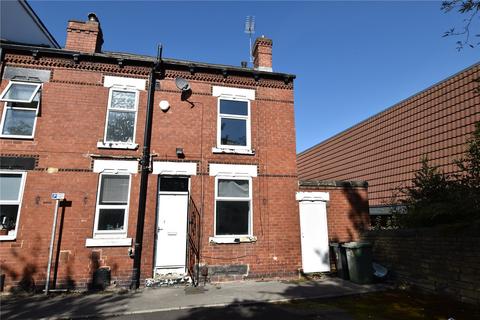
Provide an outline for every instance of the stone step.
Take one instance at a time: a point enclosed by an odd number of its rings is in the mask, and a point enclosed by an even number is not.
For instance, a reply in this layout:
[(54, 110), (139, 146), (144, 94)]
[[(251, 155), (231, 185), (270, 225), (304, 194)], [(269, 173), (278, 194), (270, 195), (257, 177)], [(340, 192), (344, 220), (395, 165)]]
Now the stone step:
[(170, 286), (187, 285), (191, 285), (192, 282), (190, 277), (186, 274), (174, 274), (170, 273), (168, 274), (156, 274), (154, 278), (150, 278), (145, 280), (145, 286), (148, 287), (160, 287), (164, 286), (166, 287)]

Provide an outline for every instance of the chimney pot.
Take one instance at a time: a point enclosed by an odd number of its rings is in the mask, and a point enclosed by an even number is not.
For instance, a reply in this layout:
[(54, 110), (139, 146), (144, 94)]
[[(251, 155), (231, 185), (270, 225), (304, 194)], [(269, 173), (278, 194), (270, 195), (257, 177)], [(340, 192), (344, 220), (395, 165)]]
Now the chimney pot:
[(88, 20), (90, 21), (99, 22), (98, 18), (95, 13), (91, 12), (93, 13), (89, 13), (88, 16)]
[(261, 37), (257, 38), (254, 44), (253, 52), (254, 62), (254, 69), (261, 71), (272, 71), (272, 47), (273, 43), (271, 39), (267, 38), (263, 35)]

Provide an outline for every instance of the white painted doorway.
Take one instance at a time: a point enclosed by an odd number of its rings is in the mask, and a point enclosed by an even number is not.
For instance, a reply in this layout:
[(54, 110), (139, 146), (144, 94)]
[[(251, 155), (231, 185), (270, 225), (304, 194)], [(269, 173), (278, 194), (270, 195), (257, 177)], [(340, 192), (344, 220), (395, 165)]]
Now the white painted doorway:
[(322, 272), (326, 272), (330, 271), (329, 245), (326, 206), (328, 198), (328, 193), (314, 192), (300, 192), (296, 194), (299, 201), (301, 240), (302, 266), (304, 273)]
[(157, 213), (157, 219), (155, 261), (155, 275), (164, 275), (171, 273), (181, 275), (185, 274), (186, 270), (186, 253), (187, 231), (187, 220), (189, 191), (189, 178), (176, 176), (172, 177), (167, 177), (161, 176), (159, 181)]

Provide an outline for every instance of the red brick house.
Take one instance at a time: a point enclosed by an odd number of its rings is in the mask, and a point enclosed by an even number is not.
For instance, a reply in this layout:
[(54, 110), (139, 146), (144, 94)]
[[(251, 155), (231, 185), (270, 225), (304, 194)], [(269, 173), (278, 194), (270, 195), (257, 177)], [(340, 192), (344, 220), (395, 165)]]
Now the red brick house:
[[(99, 22), (93, 14), (87, 22), (70, 21), (68, 25), (66, 47), (61, 49), (2, 43), (0, 99), (1, 123), (0, 200), (3, 232), (0, 236), (0, 262), (7, 285), (40, 286), (45, 282), (55, 203), (50, 193), (63, 192), (66, 198), (59, 209), (51, 275), (56, 286), (82, 288), (92, 285), (94, 272), (101, 267), (110, 270), (112, 280), (122, 286), (130, 284), (138, 219), (141, 167), (149, 169), (146, 197), (140, 272), (141, 279), (188, 272), (193, 277), (199, 273), (195, 266), (203, 265), (211, 280), (286, 277), (297, 276), (302, 264), (298, 201), (310, 201), (308, 197), (299, 196), (296, 163), (293, 83), (294, 75), (272, 71), (272, 40), (262, 37), (257, 39), (254, 46), (254, 68), (220, 65), (165, 59), (155, 74), (150, 157), (142, 164), (150, 74), (155, 61), (153, 57), (101, 51), (103, 37)], [(326, 203), (328, 192), (312, 200)], [(359, 203), (366, 203), (366, 188)], [(354, 202), (340, 205), (345, 211)]]
[[(136, 231), (140, 174), (139, 170), (146, 113), (148, 78), (154, 58), (135, 55), (101, 52), (102, 34), (99, 23), (93, 19), (86, 22), (69, 21), (65, 50), (7, 44), (2, 44), (2, 129), (0, 142), (2, 157), (2, 215), (10, 224), (7, 235), (0, 235), (1, 259), (7, 282), (42, 281), (45, 276), (54, 205), (50, 197), (51, 192), (64, 192), (70, 204), (60, 211), (55, 245), (58, 285), (69, 281), (77, 287), (87, 286), (96, 267), (110, 267), (113, 280), (121, 284), (129, 281), (133, 269), (129, 253)], [(300, 255), (296, 192), (295, 134), (293, 106), (293, 75), (255, 69), (163, 59), (163, 74), (158, 73), (154, 101), (150, 168), (141, 267), (142, 279), (153, 275), (186, 270), (187, 229), (201, 236), (200, 243), (193, 243), (201, 248), (201, 263), (209, 265), (210, 276), (259, 277), (288, 276), (298, 273)], [(262, 70), (271, 70), (271, 40), (262, 37), (255, 43), (256, 61), (262, 61)], [(186, 79), (191, 84), (191, 95), (186, 100), (174, 82), (178, 78)], [(201, 230), (193, 221), (201, 214)]]

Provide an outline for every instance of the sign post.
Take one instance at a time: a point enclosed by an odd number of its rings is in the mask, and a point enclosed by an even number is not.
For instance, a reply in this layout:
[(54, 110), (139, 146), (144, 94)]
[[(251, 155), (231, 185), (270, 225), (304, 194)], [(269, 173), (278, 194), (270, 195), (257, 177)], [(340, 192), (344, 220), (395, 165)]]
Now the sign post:
[(52, 233), (49, 250), (49, 256), (47, 270), (47, 275), (45, 287), (45, 295), (48, 295), (50, 282), (51, 265), (52, 261), (53, 253), (53, 249), (55, 237), (57, 220), (59, 204), (59, 202), (65, 199), (65, 194), (63, 193), (52, 193), (50, 198), (56, 201), (55, 207), (54, 218), (52, 228)]

